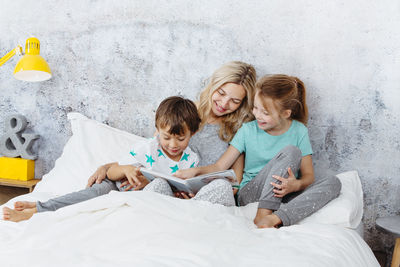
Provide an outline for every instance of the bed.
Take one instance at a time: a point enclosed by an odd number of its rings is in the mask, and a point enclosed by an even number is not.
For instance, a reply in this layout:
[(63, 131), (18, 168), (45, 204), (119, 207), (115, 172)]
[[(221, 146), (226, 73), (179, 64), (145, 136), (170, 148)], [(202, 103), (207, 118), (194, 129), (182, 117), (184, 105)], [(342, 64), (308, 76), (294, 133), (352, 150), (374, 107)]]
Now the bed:
[[(359, 178), (355, 170), (337, 175), (343, 184), (341, 195), (322, 209), (296, 225), (274, 229), (257, 229), (252, 222), (257, 207), (256, 203), (241, 207), (226, 207), (205, 202), (172, 198), (150, 192), (112, 192), (106, 195), (52, 212), (37, 213), (28, 221), (17, 223), (0, 220), (0, 251), (2, 267), (15, 266), (142, 266), (352, 266), (380, 266), (371, 250), (355, 229), (360, 225), (363, 211), (362, 190)], [(4, 204), (11, 207), (16, 200), (44, 200), (84, 188), (88, 178), (100, 164), (117, 161), (130, 146), (144, 138), (111, 127), (90, 119), (78, 113), (69, 113), (68, 118), (71, 123), (72, 134), (54, 168), (45, 176), (32, 193), (17, 197)]]

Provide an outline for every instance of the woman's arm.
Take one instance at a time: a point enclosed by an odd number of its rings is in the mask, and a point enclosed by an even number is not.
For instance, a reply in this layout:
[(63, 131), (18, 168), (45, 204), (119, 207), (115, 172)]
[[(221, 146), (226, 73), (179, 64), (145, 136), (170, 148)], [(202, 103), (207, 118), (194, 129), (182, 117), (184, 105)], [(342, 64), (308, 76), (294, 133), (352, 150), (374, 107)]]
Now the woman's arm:
[(88, 182), (86, 187), (90, 187), (95, 183), (100, 184), (106, 177), (107, 172), (109, 168), (113, 165), (118, 164), (115, 162), (111, 163), (109, 163), (101, 166), (89, 177)]
[(279, 184), (272, 182), (271, 185), (275, 188), (273, 191), (276, 197), (283, 197), (291, 192), (295, 192), (300, 191), (306, 189), (309, 185), (313, 183), (315, 179), (314, 177), (314, 173), (312, 161), (312, 155), (308, 155), (303, 157), (302, 158), (300, 168), (301, 178), (297, 179), (290, 168), (288, 169), (289, 177), (285, 178), (278, 176), (273, 175), (273, 179), (274, 178), (282, 182)]
[(174, 176), (185, 179), (191, 178), (195, 176), (208, 173), (225, 170), (232, 166), (238, 158), (240, 156), (240, 152), (237, 149), (230, 145), (223, 155), (218, 160), (215, 164), (210, 165), (206, 166), (177, 171)]

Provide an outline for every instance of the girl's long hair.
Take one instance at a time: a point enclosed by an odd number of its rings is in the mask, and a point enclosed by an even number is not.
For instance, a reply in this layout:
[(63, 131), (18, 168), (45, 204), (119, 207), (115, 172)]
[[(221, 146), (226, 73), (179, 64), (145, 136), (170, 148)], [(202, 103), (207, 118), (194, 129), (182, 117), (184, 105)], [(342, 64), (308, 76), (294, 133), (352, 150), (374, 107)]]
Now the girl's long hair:
[(277, 101), (279, 106), (283, 110), (291, 110), (291, 114), (290, 118), (301, 122), (305, 125), (307, 125), (308, 117), (308, 108), (306, 102), (306, 89), (303, 82), (299, 78), (282, 74), (277, 74), (275, 75), (267, 75), (261, 78), (256, 84), (256, 88), (258, 93), (262, 96), (271, 98), (273, 101)]
[(254, 118), (251, 111), (253, 105), (253, 101), (255, 93), (256, 71), (252, 65), (238, 61), (233, 61), (223, 65), (213, 73), (208, 84), (200, 94), (200, 99), (198, 103), (198, 110), (201, 120), (201, 128), (207, 123), (207, 119), (211, 115), (212, 109), (212, 96), (216, 90), (217, 90), (226, 83), (233, 83), (238, 85), (242, 85), (246, 92), (246, 95), (238, 109), (231, 113), (223, 116), (219, 133), (219, 138), (227, 142), (231, 141), (237, 130), (241, 127), (243, 123), (253, 120)]

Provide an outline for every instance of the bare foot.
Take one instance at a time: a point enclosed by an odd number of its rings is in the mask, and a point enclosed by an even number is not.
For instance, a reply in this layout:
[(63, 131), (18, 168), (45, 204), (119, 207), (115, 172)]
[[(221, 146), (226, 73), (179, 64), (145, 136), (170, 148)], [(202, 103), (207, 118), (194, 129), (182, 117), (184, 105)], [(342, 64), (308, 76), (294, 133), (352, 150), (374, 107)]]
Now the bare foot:
[(36, 202), (20, 201), (18, 201), (14, 203), (14, 209), (18, 211), (23, 211), (21, 210), (35, 208), (36, 206)]
[(3, 207), (3, 219), (15, 222), (17, 222), (30, 219), (36, 211), (36, 208), (30, 209), (26, 209), (22, 211), (19, 211), (11, 209), (7, 207)]
[(274, 214), (273, 214), (271, 210), (259, 208), (257, 211), (256, 218), (255, 216), (254, 222), (258, 228), (270, 228), (279, 226), (282, 222), (278, 216)]

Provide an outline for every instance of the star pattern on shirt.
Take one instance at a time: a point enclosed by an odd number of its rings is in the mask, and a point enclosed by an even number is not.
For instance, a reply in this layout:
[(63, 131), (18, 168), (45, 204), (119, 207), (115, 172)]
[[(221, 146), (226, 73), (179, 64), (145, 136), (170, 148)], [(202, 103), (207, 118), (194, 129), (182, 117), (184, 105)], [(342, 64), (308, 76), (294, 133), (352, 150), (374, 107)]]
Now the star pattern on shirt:
[(171, 173), (174, 173), (179, 170), (179, 168), (177, 164), (174, 166), (169, 168), (172, 170)]
[(184, 154), (181, 159), (180, 161), (186, 160), (187, 162), (188, 160), (188, 158), (190, 154), (184, 153)]
[(152, 166), (152, 165), (155, 161), (151, 155), (150, 156), (146, 155), (145, 155), (147, 159), (146, 162), (146, 163), (150, 163), (151, 168)]
[(195, 166), (195, 162), (193, 162), (190, 167), (190, 168), (194, 168)]
[(132, 156), (136, 156), (137, 155), (134, 151), (133, 149), (131, 152), (130, 150), (130, 153)]
[(161, 149), (157, 149), (158, 153), (159, 153), (158, 156), (159, 157), (163, 156), (165, 158), (166, 157), (162, 151)]

